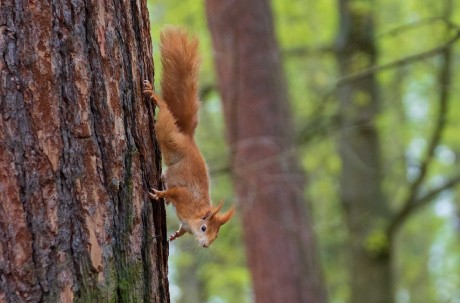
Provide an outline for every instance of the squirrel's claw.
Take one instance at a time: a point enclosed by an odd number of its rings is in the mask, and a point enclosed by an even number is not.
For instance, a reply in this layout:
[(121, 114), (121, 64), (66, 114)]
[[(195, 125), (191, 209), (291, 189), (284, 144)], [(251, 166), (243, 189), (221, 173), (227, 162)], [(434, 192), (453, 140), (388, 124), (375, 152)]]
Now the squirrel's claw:
[(153, 98), (154, 93), (153, 88), (153, 87), (149, 81), (148, 80), (144, 80), (143, 85), (144, 83), (143, 92), (143, 93), (149, 96), (149, 97)]
[(149, 197), (154, 200), (159, 200), (160, 198), (159, 193), (160, 192), (152, 188), (151, 189), (153, 192), (154, 193), (150, 192), (148, 193)]
[(148, 80), (144, 80), (144, 86), (143, 93), (146, 95), (158, 106), (158, 100), (160, 100), (160, 96), (155, 93), (153, 89), (153, 87)]
[(185, 228), (184, 230), (181, 224), (180, 228), (169, 237), (169, 242), (170, 242), (180, 237), (186, 233), (186, 232)]
[(176, 231), (176, 232), (172, 234), (169, 238), (169, 242), (170, 242), (178, 238), (179, 236), (180, 238), (180, 235), (178, 231)]
[(150, 198), (157, 201), (163, 198), (166, 200), (164, 202), (167, 204), (165, 205), (169, 205), (170, 201), (165, 198), (167, 198), (164, 191), (159, 191), (153, 188), (150, 189), (152, 190), (148, 192), (148, 194), (149, 198)]
[(151, 84), (148, 80), (144, 80), (143, 82), (144, 86), (144, 90), (153, 90), (153, 88)]
[(150, 192), (148, 194), (151, 199), (155, 200), (159, 200), (158, 195), (154, 194)]

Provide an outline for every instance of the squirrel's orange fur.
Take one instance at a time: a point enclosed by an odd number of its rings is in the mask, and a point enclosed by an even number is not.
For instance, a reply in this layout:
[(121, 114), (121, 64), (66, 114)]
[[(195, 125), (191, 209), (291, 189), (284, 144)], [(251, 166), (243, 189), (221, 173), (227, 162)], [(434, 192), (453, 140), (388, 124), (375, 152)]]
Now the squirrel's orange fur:
[(209, 178), (206, 164), (194, 140), (194, 132), (198, 123), (197, 114), (199, 107), (199, 102), (197, 91), (198, 70), (200, 61), (198, 53), (198, 39), (189, 37), (185, 31), (176, 27), (168, 27), (161, 32), (160, 52), (162, 57), (163, 77), (161, 84), (163, 97), (156, 95), (148, 81), (144, 81), (144, 93), (148, 95), (160, 109), (155, 126), (157, 136), (165, 164), (168, 168), (163, 178), (166, 190), (161, 191), (154, 189), (149, 193), (150, 197), (157, 200), (163, 198), (175, 206), (177, 215), (181, 223), (179, 230), (171, 236), (169, 240), (173, 240), (188, 232), (194, 234), (201, 246), (207, 247), (216, 239), (220, 226), (230, 220), (234, 213), (234, 208), (223, 214), (219, 213), (223, 203), (213, 208), (210, 198), (209, 189)]

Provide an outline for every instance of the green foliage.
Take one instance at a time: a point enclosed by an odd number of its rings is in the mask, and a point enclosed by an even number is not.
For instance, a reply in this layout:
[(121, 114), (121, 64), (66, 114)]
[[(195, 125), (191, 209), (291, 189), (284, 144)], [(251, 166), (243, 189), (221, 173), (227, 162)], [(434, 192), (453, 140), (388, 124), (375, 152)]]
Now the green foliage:
[(378, 258), (378, 257), (387, 255), (390, 244), (387, 234), (384, 229), (380, 228), (381, 229), (375, 229), (371, 231), (368, 235), (364, 244), (366, 251), (372, 256)]
[(359, 15), (364, 15), (362, 16), (368, 15), (372, 10), (374, 2), (370, 0), (353, 0), (355, 1), (350, 1), (351, 10)]

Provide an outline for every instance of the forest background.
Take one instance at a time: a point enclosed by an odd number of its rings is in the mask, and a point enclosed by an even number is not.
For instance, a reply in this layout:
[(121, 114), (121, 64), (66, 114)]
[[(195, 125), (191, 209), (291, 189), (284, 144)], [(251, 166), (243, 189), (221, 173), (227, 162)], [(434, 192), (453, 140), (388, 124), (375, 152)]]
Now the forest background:
[[(395, 301), (399, 303), (460, 302), (460, 210), (458, 180), (460, 152), (460, 104), (457, 99), (460, 85), (457, 75), (460, 43), (456, 43), (460, 27), (460, 5), (457, 1), (411, 0), (404, 1), (387, 0), (383, 1), (352, 1), (355, 9), (364, 15), (372, 14), (373, 40), (376, 58), (370, 65), (364, 56), (353, 54), (365, 76), (375, 75), (379, 96), (378, 110), (371, 118), (380, 139), (379, 152), (381, 160), (381, 188), (389, 210), (401, 215), (411, 196), (428, 197), (421, 204), (411, 208), (391, 242), (393, 280)], [(342, 193), (344, 173), (340, 148), (341, 129), (344, 125), (340, 118), (345, 106), (340, 106), (337, 87), (347, 79), (340, 73), (337, 53), (340, 22), (340, 1), (272, 0), (271, 5), (276, 36), (281, 57), (293, 119), (296, 148), (306, 176), (305, 196), (310, 210), (329, 301), (335, 303), (350, 302), (353, 276), (350, 269), (350, 249), (353, 238), (348, 231)], [(167, 24), (182, 25), (199, 37), (202, 60), (200, 91), (202, 102), (197, 138), (210, 169), (214, 201), (225, 197), (226, 206), (237, 201), (233, 188), (229, 161), (232, 148), (226, 141), (223, 112), (215, 74), (212, 42), (203, 2), (190, 0), (148, 0), (157, 86), (161, 77), (158, 45), (160, 29)], [(219, 238), (209, 250), (197, 247), (191, 237), (183, 237), (170, 245), (170, 290), (172, 302), (253, 302), (251, 275), (246, 265), (242, 220), (238, 217), (222, 229)], [(362, 244), (369, 251), (377, 254), (389, 245), (383, 224), (378, 223), (367, 231)], [(176, 226), (172, 209), (168, 208), (168, 229), (172, 232)]]

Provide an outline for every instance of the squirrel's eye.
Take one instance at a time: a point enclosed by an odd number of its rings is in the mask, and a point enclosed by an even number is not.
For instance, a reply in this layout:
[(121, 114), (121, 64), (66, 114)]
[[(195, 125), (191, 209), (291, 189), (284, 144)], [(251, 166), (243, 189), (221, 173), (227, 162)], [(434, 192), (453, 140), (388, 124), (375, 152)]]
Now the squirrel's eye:
[(206, 231), (206, 226), (204, 225), (202, 226), (201, 227), (201, 231), (204, 232)]

